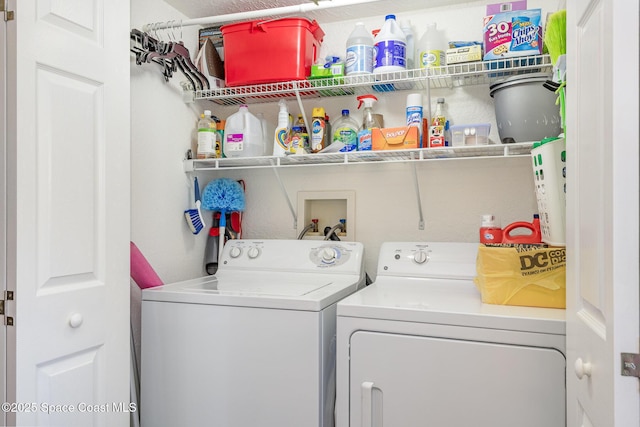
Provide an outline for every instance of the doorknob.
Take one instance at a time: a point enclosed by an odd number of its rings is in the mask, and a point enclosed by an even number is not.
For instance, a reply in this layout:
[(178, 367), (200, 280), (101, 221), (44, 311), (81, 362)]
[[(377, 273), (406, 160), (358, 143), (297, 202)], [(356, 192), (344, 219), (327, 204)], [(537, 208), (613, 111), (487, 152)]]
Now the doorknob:
[(83, 322), (83, 316), (79, 313), (73, 313), (69, 318), (69, 323), (70, 327), (75, 328), (80, 327)]
[(582, 379), (584, 376), (591, 377), (592, 370), (592, 366), (591, 363), (587, 362), (583, 362), (582, 358), (578, 358), (574, 363), (574, 367), (575, 373), (578, 378), (578, 379)]

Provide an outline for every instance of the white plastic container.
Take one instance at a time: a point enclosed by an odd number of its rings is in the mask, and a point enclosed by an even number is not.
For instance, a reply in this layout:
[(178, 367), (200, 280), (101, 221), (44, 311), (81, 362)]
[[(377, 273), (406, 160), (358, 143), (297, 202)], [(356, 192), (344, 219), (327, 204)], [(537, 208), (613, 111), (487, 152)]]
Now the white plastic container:
[(428, 23), (426, 30), (418, 41), (416, 48), (416, 60), (418, 68), (423, 68), (436, 67), (445, 65), (445, 54), (447, 47), (442, 34), (438, 31), (436, 23)]
[(216, 158), (216, 137), (217, 129), (215, 121), (212, 120), (210, 110), (205, 110), (198, 122), (197, 137), (197, 153), (196, 157), (199, 159)]
[(364, 22), (358, 22), (346, 42), (346, 59), (345, 63), (346, 67), (345, 71), (346, 75), (372, 74), (373, 70), (373, 62), (374, 40), (371, 34), (365, 27)]
[(374, 39), (374, 73), (384, 73), (389, 72), (402, 71), (406, 69), (406, 37), (396, 20), (394, 15), (386, 15), (385, 22)]
[(419, 141), (422, 141), (423, 117), (423, 99), (422, 94), (418, 93), (412, 93), (407, 95), (406, 112), (406, 126), (412, 126), (418, 128), (419, 137)]
[(540, 225), (543, 243), (556, 246), (566, 246), (566, 144), (564, 138), (550, 138), (534, 144), (531, 150), (535, 189), (540, 221)]
[(454, 146), (477, 145), (485, 145), (489, 143), (489, 136), (491, 124), (489, 123), (481, 123), (479, 124), (474, 124), (452, 125), (450, 129), (451, 131), (451, 145)]
[(243, 104), (239, 107), (239, 111), (233, 114), (227, 118), (225, 128), (223, 150), (225, 157), (229, 158), (262, 156), (264, 152), (263, 135), (262, 124), (259, 118), (249, 112), (248, 106)]

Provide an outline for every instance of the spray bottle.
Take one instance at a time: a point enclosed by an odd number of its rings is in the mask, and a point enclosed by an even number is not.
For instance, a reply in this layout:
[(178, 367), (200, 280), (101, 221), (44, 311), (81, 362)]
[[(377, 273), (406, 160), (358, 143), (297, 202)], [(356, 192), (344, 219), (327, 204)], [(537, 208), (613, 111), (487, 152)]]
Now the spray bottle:
[(289, 152), (290, 136), (291, 125), (290, 116), (284, 99), (279, 101), (280, 110), (278, 116), (278, 122), (274, 137), (273, 156), (285, 156), (285, 154)]
[(358, 134), (358, 145), (357, 150), (360, 151), (372, 150), (372, 135), (371, 128), (380, 128), (381, 126), (372, 110), (374, 103), (379, 100), (372, 94), (367, 94), (356, 97), (359, 102), (358, 106), (358, 110), (364, 105), (362, 126), (360, 128)]

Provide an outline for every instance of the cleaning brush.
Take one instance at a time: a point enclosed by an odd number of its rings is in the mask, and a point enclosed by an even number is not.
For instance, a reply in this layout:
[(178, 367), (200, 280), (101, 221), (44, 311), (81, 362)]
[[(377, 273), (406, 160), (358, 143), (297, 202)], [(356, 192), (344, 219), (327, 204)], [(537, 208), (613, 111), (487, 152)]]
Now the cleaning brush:
[(196, 209), (191, 209), (185, 210), (184, 213), (187, 223), (193, 234), (197, 234), (205, 227), (204, 218), (201, 212), (201, 204), (199, 186), (197, 177), (194, 177), (194, 183), (195, 203)]
[(219, 253), (218, 260), (221, 260), (224, 243), (226, 224), (226, 213), (236, 211), (240, 212), (245, 210), (245, 200), (244, 191), (241, 185), (237, 181), (227, 178), (219, 178), (208, 183), (202, 195), (202, 206), (208, 210), (220, 212), (219, 231), (219, 243), (218, 247)]

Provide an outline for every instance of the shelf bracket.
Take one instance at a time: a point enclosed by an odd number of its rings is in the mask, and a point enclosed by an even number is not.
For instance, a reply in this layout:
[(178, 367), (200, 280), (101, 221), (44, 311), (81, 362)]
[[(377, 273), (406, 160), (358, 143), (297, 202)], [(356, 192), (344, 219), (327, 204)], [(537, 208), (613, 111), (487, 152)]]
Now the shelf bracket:
[[(419, 222), (418, 226), (419, 230), (424, 230), (425, 226), (424, 218), (422, 208), (420, 191), (418, 178), (417, 171), (417, 162), (414, 158), (412, 162), (412, 167), (414, 178), (414, 187), (415, 185), (417, 203), (419, 218)], [(413, 158), (413, 152), (412, 155)]]
[(297, 215), (295, 210), (289, 197), (285, 187), (282, 181), (277, 167), (273, 160), (270, 160), (271, 165), (280, 187), (291, 212), (294, 222), (293, 228), (297, 230)]
[(309, 133), (310, 136), (311, 131), (311, 127), (309, 122), (308, 122), (304, 107), (302, 100), (300, 96), (300, 89), (296, 81), (294, 92), (295, 91), (296, 98), (298, 103), (298, 106), (308, 133)]

